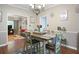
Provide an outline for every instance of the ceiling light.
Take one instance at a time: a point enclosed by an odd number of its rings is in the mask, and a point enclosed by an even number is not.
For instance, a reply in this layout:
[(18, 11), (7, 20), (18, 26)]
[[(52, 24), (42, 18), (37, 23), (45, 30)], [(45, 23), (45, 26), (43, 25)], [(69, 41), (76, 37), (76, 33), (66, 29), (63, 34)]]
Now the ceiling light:
[(45, 6), (45, 3), (44, 5), (42, 4), (30, 4), (31, 7), (35, 14), (38, 15), (40, 12)]

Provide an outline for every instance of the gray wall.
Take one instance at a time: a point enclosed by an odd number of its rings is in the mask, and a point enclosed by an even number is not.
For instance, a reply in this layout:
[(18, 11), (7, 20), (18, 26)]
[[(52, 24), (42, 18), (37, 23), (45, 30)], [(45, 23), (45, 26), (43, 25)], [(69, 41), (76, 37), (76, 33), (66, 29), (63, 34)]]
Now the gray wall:
[[(77, 48), (77, 46), (78, 44), (77, 44), (77, 34), (76, 34), (77, 32), (79, 32), (79, 26), (78, 25), (79, 25), (79, 8), (78, 7), (79, 7), (79, 5), (76, 4), (64, 4), (62, 5), (61, 4), (54, 7), (50, 8), (39, 14), (38, 16), (38, 20), (41, 16), (47, 16), (47, 19), (48, 19), (48, 24), (50, 25), (48, 27), (47, 29), (54, 31), (57, 30), (57, 26), (65, 27), (68, 32), (68, 33), (65, 33), (66, 35), (65, 35), (67, 39), (67, 46), (69, 46), (69, 47)], [(67, 20), (64, 20), (65, 21), (61, 20), (60, 15), (61, 15), (61, 12), (65, 10), (67, 11), (67, 15), (68, 17), (67, 17)], [(76, 12), (78, 10), (78, 13)], [(37, 23), (39, 22), (39, 19)], [(52, 17), (51, 15), (53, 15)], [(76, 32), (76, 33), (75, 32)]]
[(64, 34), (63, 32), (64, 39), (65, 37), (67, 41), (66, 46), (72, 48), (73, 49), (77, 49), (79, 45), (78, 46), (79, 42), (78, 43), (79, 39), (78, 36), (79, 38), (78, 33), (79, 32), (65, 32)]
[(0, 5), (0, 11), (2, 11), (2, 21), (0, 23), (0, 44), (3, 44), (7, 43), (7, 15), (5, 7), (7, 6), (3, 5)]

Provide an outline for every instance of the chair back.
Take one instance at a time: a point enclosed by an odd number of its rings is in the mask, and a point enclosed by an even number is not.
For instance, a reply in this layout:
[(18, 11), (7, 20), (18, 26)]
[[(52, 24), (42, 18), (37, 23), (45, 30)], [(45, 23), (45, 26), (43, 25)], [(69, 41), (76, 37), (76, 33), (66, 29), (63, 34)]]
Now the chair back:
[(21, 36), (26, 37), (24, 38), (29, 40), (30, 38), (31, 37), (29, 32), (23, 32), (22, 31)]
[(61, 32), (58, 32), (56, 35), (55, 39), (54, 37), (55, 41), (55, 53), (57, 54), (61, 53), (61, 41), (62, 37)]

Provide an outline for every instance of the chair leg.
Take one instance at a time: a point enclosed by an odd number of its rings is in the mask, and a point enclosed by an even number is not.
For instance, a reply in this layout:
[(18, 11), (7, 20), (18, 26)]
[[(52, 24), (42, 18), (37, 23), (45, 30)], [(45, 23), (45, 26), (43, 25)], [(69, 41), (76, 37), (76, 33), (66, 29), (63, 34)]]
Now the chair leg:
[(40, 47), (41, 49), (40, 45), (40, 41), (38, 44), (38, 53), (40, 53)]
[(30, 54), (32, 54), (32, 45), (30, 45)]
[(48, 50), (48, 54), (50, 54), (50, 50)]
[(37, 53), (40, 53), (40, 43), (41, 42), (37, 43)]
[(32, 48), (32, 52), (34, 55), (35, 51), (35, 45), (33, 43)]
[(46, 53), (45, 44), (46, 42), (44, 40), (43, 45), (43, 53), (45, 54)]
[(37, 42), (36, 49), (37, 54), (38, 52), (38, 44)]

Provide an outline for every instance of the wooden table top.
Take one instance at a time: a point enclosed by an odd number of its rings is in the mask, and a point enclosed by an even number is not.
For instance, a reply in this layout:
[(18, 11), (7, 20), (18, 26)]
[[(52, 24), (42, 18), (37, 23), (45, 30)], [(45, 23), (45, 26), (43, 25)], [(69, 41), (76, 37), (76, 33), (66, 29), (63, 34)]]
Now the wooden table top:
[(11, 41), (19, 39), (23, 39), (25, 38), (19, 35), (8, 35), (8, 41)]
[(28, 32), (25, 33), (30, 33), (32, 37), (37, 38), (37, 40), (41, 39), (42, 40), (46, 40), (46, 41), (51, 39), (52, 38), (56, 37), (55, 36), (55, 33), (51, 34), (50, 32), (50, 34), (43, 32), (35, 32), (37, 31), (33, 32), (28, 31)]
[(53, 34), (47, 34), (41, 35), (35, 34), (31, 34), (32, 37), (34, 37), (46, 40), (50, 40), (50, 39), (55, 37), (55, 34), (51, 35)]

